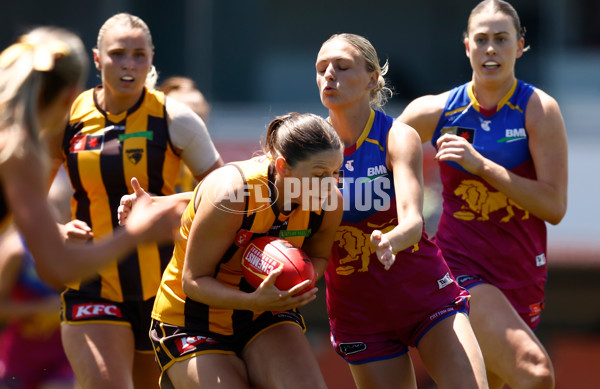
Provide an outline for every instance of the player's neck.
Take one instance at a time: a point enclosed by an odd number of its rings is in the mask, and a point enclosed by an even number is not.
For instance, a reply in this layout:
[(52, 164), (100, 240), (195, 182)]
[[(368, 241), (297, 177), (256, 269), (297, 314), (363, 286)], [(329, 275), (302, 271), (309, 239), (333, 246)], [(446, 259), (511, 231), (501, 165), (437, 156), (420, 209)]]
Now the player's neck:
[(141, 92), (137, 94), (118, 95), (102, 87), (96, 89), (96, 100), (99, 106), (105, 111), (113, 115), (118, 115), (132, 108), (137, 103), (141, 96)]
[(486, 110), (491, 111), (495, 110), (497, 106), (500, 102), (513, 87), (515, 79), (513, 78), (515, 77), (501, 81), (484, 81), (473, 79), (472, 88), (473, 93), (480, 107), (482, 107)]
[(340, 137), (345, 146), (348, 147), (356, 143), (363, 131), (366, 124), (370, 117), (371, 109), (368, 105), (364, 105), (359, 108), (355, 107), (349, 109), (329, 110), (329, 120)]

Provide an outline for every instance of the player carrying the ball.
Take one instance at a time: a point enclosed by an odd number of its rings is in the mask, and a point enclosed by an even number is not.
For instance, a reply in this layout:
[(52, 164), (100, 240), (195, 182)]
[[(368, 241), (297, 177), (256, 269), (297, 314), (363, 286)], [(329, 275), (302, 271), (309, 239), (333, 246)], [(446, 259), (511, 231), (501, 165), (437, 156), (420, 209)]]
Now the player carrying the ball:
[(311, 259), (318, 277), (324, 273), (342, 214), (341, 195), (335, 186), (324, 196), (314, 196), (311, 188), (301, 188), (320, 203), (332, 195), (340, 207), (308, 208), (301, 195), (290, 198), (286, 180), (298, 182), (307, 177), (320, 182), (326, 179), (335, 180), (343, 160), (341, 141), (335, 131), (324, 119), (312, 114), (289, 114), (275, 119), (269, 126), (266, 141), (266, 155), (230, 164), (213, 172), (198, 185), (182, 218), (181, 239), (176, 244), (172, 259), (165, 272), (154, 305), (151, 335), (161, 372), (161, 388), (232, 388), (259, 387), (282, 388), (325, 388), (325, 383), (306, 337), (303, 317), (295, 310), (316, 298), (317, 287), (298, 295), (312, 280), (307, 280), (285, 291), (274, 287), (279, 270), (272, 272), (255, 291), (242, 276), (241, 255), (250, 240), (259, 236), (282, 236), (303, 250)]

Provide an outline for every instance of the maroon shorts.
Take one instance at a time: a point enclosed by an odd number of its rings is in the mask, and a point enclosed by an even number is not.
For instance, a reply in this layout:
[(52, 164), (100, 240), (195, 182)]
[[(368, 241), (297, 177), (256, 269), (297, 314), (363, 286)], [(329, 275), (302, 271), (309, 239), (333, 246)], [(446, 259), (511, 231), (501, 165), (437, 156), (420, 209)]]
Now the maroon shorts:
[(68, 289), (62, 293), (63, 307), (61, 317), (62, 322), (74, 325), (93, 323), (100, 323), (122, 325), (127, 325), (133, 330), (136, 351), (152, 352), (153, 347), (148, 338), (148, 332), (150, 328), (151, 318), (151, 314), (154, 302), (154, 298), (144, 301), (128, 301), (120, 303), (94, 296), (89, 296), (72, 289)]
[(61, 344), (60, 328), (57, 328), (48, 338), (37, 337), (33, 338), (22, 336), (17, 328), (11, 327), (4, 328), (0, 338), (0, 388), (36, 389), (50, 383), (74, 383), (74, 375)]
[[(535, 330), (540, 323), (541, 313), (544, 308), (545, 300), (545, 294), (544, 287), (539, 285), (532, 285), (516, 289), (500, 289), (520, 316), (531, 329)], [(468, 289), (480, 284), (491, 284), (479, 276), (465, 275), (460, 275), (455, 278), (461, 287)]]
[(416, 347), (421, 338), (436, 324), (445, 318), (462, 312), (468, 315), (470, 294), (463, 289), (460, 294), (450, 303), (432, 312), (416, 326), (410, 327), (404, 327), (398, 326), (397, 330), (368, 334), (352, 334), (331, 330), (331, 341), (337, 353), (347, 362), (351, 364), (360, 364), (389, 359), (408, 353), (408, 346)]

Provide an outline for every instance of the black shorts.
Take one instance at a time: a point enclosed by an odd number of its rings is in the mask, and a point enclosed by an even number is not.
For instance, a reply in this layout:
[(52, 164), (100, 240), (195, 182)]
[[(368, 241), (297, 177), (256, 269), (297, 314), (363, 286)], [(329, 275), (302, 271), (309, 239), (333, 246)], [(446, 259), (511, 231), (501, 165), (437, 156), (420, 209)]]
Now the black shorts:
[(297, 325), (304, 331), (306, 330), (304, 321), (300, 313), (293, 311), (286, 311), (282, 312), (265, 312), (249, 323), (240, 332), (233, 335), (223, 335), (207, 331), (200, 331), (190, 328), (175, 326), (152, 319), (150, 338), (154, 346), (155, 355), (161, 372), (160, 384), (164, 389), (173, 387), (167, 375), (163, 374), (173, 363), (191, 358), (199, 355), (215, 353), (223, 354), (240, 355), (245, 348), (258, 336), (263, 332), (277, 325), (288, 323)]
[(150, 327), (151, 319), (151, 314), (154, 302), (154, 297), (145, 301), (127, 301), (120, 303), (105, 299), (100, 297), (87, 295), (72, 289), (67, 289), (62, 294), (62, 298), (63, 308), (61, 312), (61, 322), (74, 325), (94, 323), (100, 323), (120, 325), (127, 325), (133, 330), (136, 351), (149, 352), (153, 352), (153, 347), (148, 338), (148, 331)]

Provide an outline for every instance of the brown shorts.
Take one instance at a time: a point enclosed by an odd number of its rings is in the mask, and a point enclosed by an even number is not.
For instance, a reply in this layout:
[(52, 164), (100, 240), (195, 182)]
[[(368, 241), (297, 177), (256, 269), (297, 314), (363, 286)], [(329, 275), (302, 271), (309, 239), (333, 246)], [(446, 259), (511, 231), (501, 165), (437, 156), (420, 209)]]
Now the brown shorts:
[(68, 289), (61, 294), (63, 304), (63, 308), (61, 314), (61, 322), (76, 325), (94, 323), (102, 323), (129, 326), (133, 331), (136, 351), (146, 352), (150, 353), (153, 349), (152, 343), (148, 340), (148, 331), (150, 327), (151, 318), (151, 314), (154, 302), (154, 298), (143, 301), (116, 302), (99, 297), (86, 295), (76, 290)]
[(304, 331), (306, 330), (304, 320), (298, 312), (290, 311), (282, 312), (265, 312), (246, 325), (242, 331), (233, 335), (223, 335), (207, 331), (200, 331), (190, 328), (175, 326), (152, 319), (150, 334), (150, 339), (154, 346), (155, 357), (161, 372), (159, 383), (162, 389), (174, 388), (168, 376), (164, 373), (173, 363), (191, 358), (200, 355), (213, 353), (239, 355), (255, 338), (268, 329), (281, 324), (290, 323), (298, 326)]

